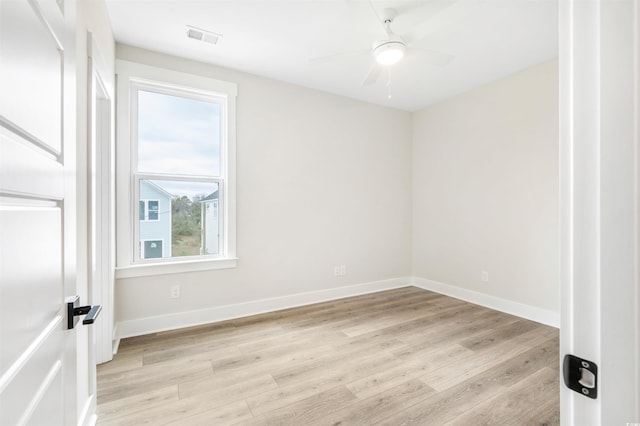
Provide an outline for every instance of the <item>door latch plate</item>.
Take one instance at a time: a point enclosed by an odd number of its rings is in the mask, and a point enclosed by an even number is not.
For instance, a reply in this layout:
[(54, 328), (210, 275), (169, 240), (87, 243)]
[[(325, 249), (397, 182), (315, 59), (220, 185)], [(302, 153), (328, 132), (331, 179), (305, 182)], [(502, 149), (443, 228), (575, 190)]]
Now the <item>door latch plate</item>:
[(568, 354), (564, 356), (563, 367), (563, 377), (566, 386), (576, 392), (593, 399), (597, 399), (598, 383), (597, 377), (598, 367), (594, 362)]

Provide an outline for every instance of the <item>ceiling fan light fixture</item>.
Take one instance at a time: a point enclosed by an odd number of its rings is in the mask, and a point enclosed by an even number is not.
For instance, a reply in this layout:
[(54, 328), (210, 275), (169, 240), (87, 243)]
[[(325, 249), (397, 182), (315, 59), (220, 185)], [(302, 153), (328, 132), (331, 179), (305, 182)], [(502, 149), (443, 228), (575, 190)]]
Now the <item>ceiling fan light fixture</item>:
[(399, 41), (389, 41), (391, 42), (386, 42), (378, 46), (374, 49), (374, 56), (377, 63), (388, 66), (393, 65), (397, 63), (401, 60), (404, 55), (405, 49), (405, 44)]

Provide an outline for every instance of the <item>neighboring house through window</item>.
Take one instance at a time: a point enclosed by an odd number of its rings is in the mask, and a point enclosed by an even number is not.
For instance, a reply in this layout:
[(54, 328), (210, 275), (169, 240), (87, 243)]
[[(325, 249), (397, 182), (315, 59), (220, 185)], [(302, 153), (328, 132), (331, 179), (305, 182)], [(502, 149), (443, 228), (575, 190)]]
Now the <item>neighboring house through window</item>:
[(139, 231), (140, 251), (139, 255), (140, 259), (172, 257), (172, 248), (170, 244), (164, 247), (164, 241), (171, 242), (172, 228), (172, 201), (173, 195), (160, 187), (149, 181), (143, 181), (140, 183), (139, 218)]
[(201, 214), (201, 239), (202, 243), (201, 252), (203, 254), (217, 254), (219, 250), (219, 236), (217, 232), (219, 228), (218, 213), (218, 198), (219, 192), (215, 191), (201, 200), (202, 205)]
[[(118, 148), (118, 170), (128, 169), (127, 177), (118, 176), (118, 268), (124, 276), (152, 274), (157, 272), (156, 266), (170, 265), (171, 270), (184, 271), (235, 266), (235, 84), (234, 84), (118, 60)], [(148, 264), (152, 269), (139, 268)], [(192, 260), (204, 261), (195, 265)], [(126, 220), (126, 216), (138, 220)], [(136, 265), (135, 270), (126, 270)], [(183, 260), (188, 262), (177, 266)]]

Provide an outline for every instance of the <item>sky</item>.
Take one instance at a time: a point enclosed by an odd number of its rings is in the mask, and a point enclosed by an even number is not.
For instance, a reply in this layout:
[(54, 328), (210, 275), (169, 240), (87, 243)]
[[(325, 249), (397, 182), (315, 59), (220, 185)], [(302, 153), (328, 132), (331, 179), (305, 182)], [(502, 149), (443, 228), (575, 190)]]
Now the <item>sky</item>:
[(196, 182), (174, 181), (150, 180), (149, 181), (175, 196), (187, 195), (191, 200), (195, 196), (206, 196), (218, 190), (218, 183), (208, 182)]
[[(213, 102), (140, 90), (138, 94), (138, 172), (181, 174), (216, 177), (220, 175), (220, 105)], [(207, 195), (217, 189), (217, 185), (212, 183), (207, 184), (163, 181), (153, 181), (171, 194), (192, 196), (203, 194)]]

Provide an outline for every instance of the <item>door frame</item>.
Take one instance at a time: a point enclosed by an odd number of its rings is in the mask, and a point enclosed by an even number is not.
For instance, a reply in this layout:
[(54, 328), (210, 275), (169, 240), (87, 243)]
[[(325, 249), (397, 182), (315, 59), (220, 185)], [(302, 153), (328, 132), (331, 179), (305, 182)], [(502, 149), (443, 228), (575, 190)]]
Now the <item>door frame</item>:
[(90, 303), (102, 305), (102, 318), (94, 326), (95, 333), (89, 339), (95, 347), (95, 358), (89, 361), (89, 370), (94, 371), (92, 380), (95, 384), (95, 364), (107, 362), (113, 358), (114, 349), (114, 292), (115, 270), (115, 160), (113, 110), (114, 92), (108, 88), (114, 88), (114, 79), (105, 63), (92, 33), (87, 31), (87, 129), (88, 133), (87, 162), (87, 238), (88, 290)]
[(598, 367), (598, 394), (595, 400), (570, 390), (561, 383), (561, 424), (566, 425), (620, 425), (640, 423), (640, 189), (640, 0), (560, 0), (560, 112), (561, 268), (561, 312), (560, 355), (572, 354), (596, 363)]

